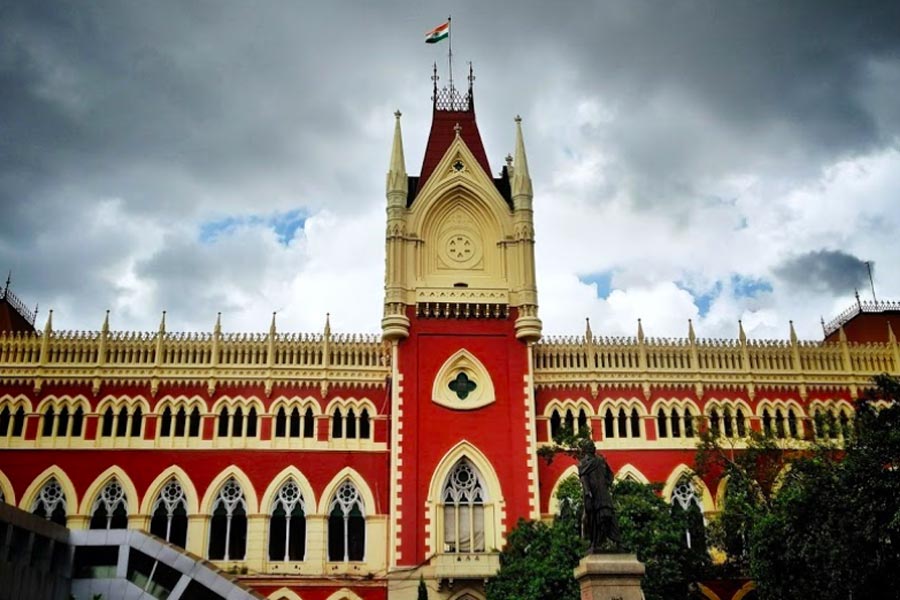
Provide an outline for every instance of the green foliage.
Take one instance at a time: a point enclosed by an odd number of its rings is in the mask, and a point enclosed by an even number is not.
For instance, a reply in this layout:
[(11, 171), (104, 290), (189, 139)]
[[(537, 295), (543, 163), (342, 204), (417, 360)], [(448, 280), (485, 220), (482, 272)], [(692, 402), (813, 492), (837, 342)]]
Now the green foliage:
[[(571, 476), (561, 483), (557, 492), (561, 515), (551, 524), (521, 520), (510, 534), (501, 558), (501, 570), (487, 585), (488, 600), (578, 600), (579, 591), (572, 572), (587, 549), (587, 542), (580, 538), (580, 519), (583, 508), (581, 486), (577, 476)], [(692, 551), (687, 548), (685, 533), (693, 518), (703, 519), (699, 514), (676, 510), (662, 500), (653, 488), (632, 482), (621, 482), (614, 486), (613, 495), (625, 550), (636, 553), (647, 569), (643, 587), (647, 600), (678, 600), (690, 598), (691, 583), (703, 577), (709, 561), (702, 534), (698, 535)]]
[[(686, 512), (679, 507), (673, 507), (664, 501), (653, 487), (627, 480), (614, 484), (613, 495), (624, 550), (637, 554), (638, 559), (645, 564), (646, 570), (642, 585), (646, 600), (678, 600), (692, 598), (694, 583), (708, 575), (709, 558), (702, 530), (702, 516), (697, 508)], [(687, 547), (687, 533), (689, 529), (693, 532), (691, 548)]]
[(420, 579), (417, 592), (417, 600), (428, 600), (428, 593), (426, 585), (422, 576), (420, 576)]
[(756, 437), (750, 441), (748, 451), (736, 452), (714, 439), (703, 439), (697, 463), (728, 478), (724, 506), (714, 531), (715, 543), (728, 554), (727, 567), (756, 579), (760, 600), (814, 597), (829, 600), (856, 598), (900, 599), (900, 586), (890, 584), (900, 571), (900, 403), (900, 380), (884, 375), (875, 378), (875, 387), (866, 391), (858, 402), (854, 427), (847, 430), (843, 449), (827, 444), (812, 444), (800, 451), (779, 446), (775, 440)]
[(579, 456), (579, 445), (582, 440), (592, 440), (590, 427), (582, 427), (576, 434), (572, 427), (562, 426), (560, 430), (553, 438), (553, 444), (541, 446), (537, 452), (538, 456), (543, 458), (549, 465), (557, 454), (563, 454), (577, 459)]

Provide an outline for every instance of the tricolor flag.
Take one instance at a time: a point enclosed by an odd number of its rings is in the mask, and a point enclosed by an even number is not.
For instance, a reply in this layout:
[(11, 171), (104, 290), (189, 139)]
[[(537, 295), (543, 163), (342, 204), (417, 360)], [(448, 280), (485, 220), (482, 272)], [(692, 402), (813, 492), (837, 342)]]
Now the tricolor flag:
[(431, 44), (436, 43), (448, 37), (450, 29), (450, 22), (448, 21), (442, 24), (425, 34), (425, 42)]

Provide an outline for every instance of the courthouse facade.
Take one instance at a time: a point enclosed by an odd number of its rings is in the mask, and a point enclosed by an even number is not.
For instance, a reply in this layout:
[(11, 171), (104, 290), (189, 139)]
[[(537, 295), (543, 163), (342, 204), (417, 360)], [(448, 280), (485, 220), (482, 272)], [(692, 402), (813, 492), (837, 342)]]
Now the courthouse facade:
[[(375, 337), (331, 332), (301, 333), (279, 331), (274, 317), (267, 333), (227, 333), (219, 319), (211, 332), (172, 333), (163, 320), (156, 332), (115, 331), (106, 319), (98, 332), (55, 331), (51, 312), (41, 330), (7, 286), (0, 307), (0, 499), (76, 530), (128, 528), (147, 531), (217, 565), (266, 598), (293, 600), (413, 599), (421, 575), (435, 600), (483, 599), (483, 581), (496, 572), (505, 538), (518, 519), (550, 518), (557, 511), (554, 490), (576, 467), (564, 456), (547, 465), (536, 453), (562, 427), (587, 428), (618, 477), (663, 484), (663, 496), (714, 512), (722, 499), (723, 483), (694, 477), (691, 468), (700, 427), (711, 427), (740, 447), (750, 430), (763, 431), (798, 446), (814, 436), (840, 437), (853, 417), (853, 400), (876, 372), (900, 373), (900, 351), (889, 321), (900, 306), (859, 304), (827, 327), (825, 341), (800, 341), (791, 329), (783, 341), (751, 340), (736, 323), (736, 339), (698, 339), (687, 322), (683, 339), (647, 338), (638, 322), (635, 337), (611, 338), (592, 335), (563, 339), (544, 336), (538, 310), (532, 188), (520, 119), (516, 118), (514, 152), (496, 176), (491, 168), (476, 124), (471, 76), (467, 93), (435, 87), (431, 130), (419, 175), (407, 174), (398, 112), (386, 186), (386, 260), (382, 336)], [(747, 588), (720, 598), (743, 598)]]

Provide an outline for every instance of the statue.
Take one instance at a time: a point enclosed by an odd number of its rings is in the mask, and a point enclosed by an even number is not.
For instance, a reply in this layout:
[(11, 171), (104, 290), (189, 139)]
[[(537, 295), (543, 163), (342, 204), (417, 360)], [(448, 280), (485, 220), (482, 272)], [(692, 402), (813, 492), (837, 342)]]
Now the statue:
[(611, 491), (613, 476), (611, 469), (602, 455), (597, 456), (594, 441), (585, 438), (579, 445), (580, 458), (578, 468), (579, 478), (582, 486), (584, 511), (582, 535), (591, 543), (587, 554), (597, 554), (605, 550), (617, 551), (620, 541), (619, 532), (614, 512)]

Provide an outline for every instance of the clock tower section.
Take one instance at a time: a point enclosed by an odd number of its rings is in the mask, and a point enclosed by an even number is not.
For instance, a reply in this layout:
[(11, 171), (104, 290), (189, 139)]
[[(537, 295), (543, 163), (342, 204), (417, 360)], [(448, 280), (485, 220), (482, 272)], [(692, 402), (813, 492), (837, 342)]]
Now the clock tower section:
[(385, 290), (383, 337), (392, 347), (392, 398), (389, 561), (392, 568), (420, 567), (426, 579), (482, 581), (497, 569), (496, 555), (518, 518), (539, 518), (531, 347), (541, 336), (534, 263), (533, 195), (519, 116), (515, 120), (515, 151), (498, 176), (492, 176), (475, 117), (471, 69), (468, 92), (434, 86), (432, 124), (419, 176), (406, 174), (399, 111), (396, 116), (392, 151), (386, 186), (387, 210)]

